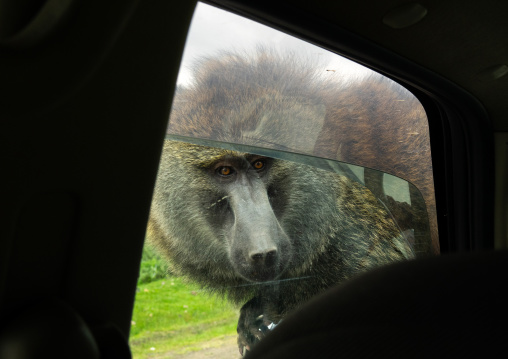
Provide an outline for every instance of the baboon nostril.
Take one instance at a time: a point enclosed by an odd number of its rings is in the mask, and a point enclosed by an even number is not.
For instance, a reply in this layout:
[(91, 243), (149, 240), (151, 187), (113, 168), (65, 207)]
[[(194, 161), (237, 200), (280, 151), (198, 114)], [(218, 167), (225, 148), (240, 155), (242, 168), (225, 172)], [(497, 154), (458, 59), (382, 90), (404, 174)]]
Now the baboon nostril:
[(251, 259), (255, 261), (256, 262), (262, 261), (264, 257), (263, 253), (256, 253), (251, 255)]
[(273, 249), (273, 250), (258, 252), (251, 254), (250, 257), (251, 258), (253, 262), (258, 263), (267, 262), (271, 262), (276, 258), (277, 254), (277, 250)]

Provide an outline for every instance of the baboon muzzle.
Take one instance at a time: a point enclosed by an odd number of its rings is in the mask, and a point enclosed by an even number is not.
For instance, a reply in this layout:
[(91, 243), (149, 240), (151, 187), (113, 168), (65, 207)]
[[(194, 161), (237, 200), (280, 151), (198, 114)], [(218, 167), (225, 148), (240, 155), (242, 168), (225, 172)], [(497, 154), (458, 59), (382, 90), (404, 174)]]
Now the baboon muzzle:
[(258, 179), (250, 179), (248, 186), (244, 183), (236, 185), (232, 188), (229, 196), (230, 206), (234, 216), (234, 222), (231, 229), (230, 236), (231, 249), (230, 256), (233, 266), (240, 275), (249, 281), (262, 281), (273, 280), (280, 276), (288, 264), (290, 257), (290, 240), (280, 225), (271, 206), (264, 183)]

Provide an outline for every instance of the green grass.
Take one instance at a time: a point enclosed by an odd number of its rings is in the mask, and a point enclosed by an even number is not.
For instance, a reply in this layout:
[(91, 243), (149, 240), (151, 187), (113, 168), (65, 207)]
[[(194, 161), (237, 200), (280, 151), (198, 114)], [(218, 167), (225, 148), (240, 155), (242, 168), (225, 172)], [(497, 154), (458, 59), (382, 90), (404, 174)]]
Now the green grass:
[(156, 280), (166, 278), (169, 272), (169, 269), (167, 264), (150, 245), (146, 244), (144, 245), (142, 259), (138, 281), (138, 285), (143, 284), (149, 283)]
[(221, 299), (214, 297), (203, 291), (197, 285), (185, 283), (182, 279), (174, 276), (168, 276), (163, 262), (151, 249), (147, 248), (144, 253), (131, 327), (130, 344), (134, 359), (148, 358), (158, 353), (173, 352), (182, 352), (202, 349), (202, 343), (211, 339), (236, 334), (236, 325), (238, 317), (238, 309)]

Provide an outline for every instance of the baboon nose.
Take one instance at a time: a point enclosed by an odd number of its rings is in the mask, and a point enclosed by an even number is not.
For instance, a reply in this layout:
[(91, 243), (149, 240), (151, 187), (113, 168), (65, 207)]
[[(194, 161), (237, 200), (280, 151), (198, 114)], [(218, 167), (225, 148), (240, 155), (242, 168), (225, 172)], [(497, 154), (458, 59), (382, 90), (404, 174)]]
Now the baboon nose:
[(261, 251), (257, 251), (253, 253), (249, 254), (252, 261), (256, 264), (260, 264), (264, 263), (267, 265), (273, 264), (275, 262), (277, 255), (277, 250), (275, 249), (269, 249), (271, 250)]

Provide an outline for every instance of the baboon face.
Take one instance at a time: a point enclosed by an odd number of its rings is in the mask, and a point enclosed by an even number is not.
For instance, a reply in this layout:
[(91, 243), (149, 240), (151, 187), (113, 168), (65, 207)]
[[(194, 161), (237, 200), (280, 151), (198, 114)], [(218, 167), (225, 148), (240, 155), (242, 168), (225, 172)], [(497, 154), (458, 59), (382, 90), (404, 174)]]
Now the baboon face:
[(257, 281), (271, 280), (277, 278), (286, 268), (290, 258), (290, 240), (278, 220), (272, 208), (268, 193), (270, 168), (273, 163), (273, 159), (246, 154), (232, 153), (217, 158), (207, 167), (208, 175), (217, 189), (217, 197), (210, 207), (210, 217), (216, 219), (227, 243), (229, 248), (229, 257), (237, 273), (248, 280)]
[[(167, 141), (165, 147), (156, 191), (162, 195), (154, 197), (154, 214), (161, 213), (159, 221), (167, 232), (165, 236), (173, 248), (173, 263), (181, 267), (189, 266), (200, 267), (213, 266), (216, 274), (217, 262), (222, 269), (222, 275), (228, 277), (239, 276), (248, 281), (269, 281), (288, 275), (302, 267), (310, 260), (323, 240), (322, 229), (318, 228), (321, 222), (327, 221), (322, 213), (334, 211), (332, 189), (326, 182), (324, 172), (307, 166), (252, 154), (201, 146), (175, 141)], [(171, 179), (173, 184), (178, 180), (177, 188), (164, 188)], [(315, 213), (313, 219), (305, 215), (311, 210)], [(319, 193), (313, 189), (316, 184), (320, 186)], [(196, 272), (196, 268), (191, 268), (190, 272)]]

